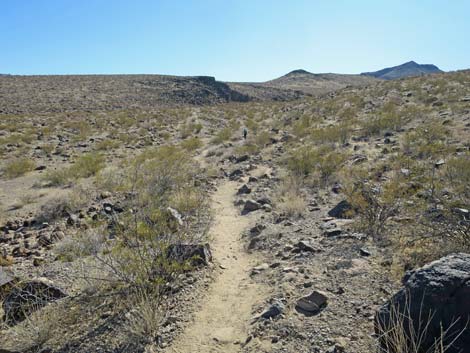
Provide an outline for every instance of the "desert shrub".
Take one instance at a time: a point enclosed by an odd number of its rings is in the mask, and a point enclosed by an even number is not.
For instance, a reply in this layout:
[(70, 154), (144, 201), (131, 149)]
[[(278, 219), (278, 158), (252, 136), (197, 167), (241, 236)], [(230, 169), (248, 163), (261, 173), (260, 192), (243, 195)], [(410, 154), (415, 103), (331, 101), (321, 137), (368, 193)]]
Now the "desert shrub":
[(75, 178), (86, 178), (94, 175), (100, 170), (104, 167), (105, 161), (103, 155), (98, 153), (89, 153), (83, 155), (76, 160), (74, 164), (70, 168), (70, 174)]
[(449, 149), (446, 143), (449, 133), (448, 129), (439, 122), (435, 121), (431, 121), (424, 126), (417, 127), (419, 128), (406, 134), (403, 141), (403, 150), (405, 154), (421, 159), (430, 158), (437, 158), (448, 153)]
[(403, 187), (398, 179), (391, 179), (381, 185), (372, 182), (370, 176), (367, 171), (358, 168), (347, 175), (343, 180), (345, 187), (344, 189), (353, 211), (357, 216), (356, 223), (356, 227), (368, 235), (379, 241), (384, 240), (385, 236), (386, 226), (392, 217), (397, 215), (405, 196)]
[(60, 168), (62, 169), (49, 170), (42, 176), (42, 180), (47, 183), (48, 186), (62, 186), (66, 185), (70, 183), (72, 178), (70, 173), (70, 169), (68, 168)]
[(107, 166), (98, 172), (95, 179), (95, 182), (97, 189), (110, 192), (121, 192), (130, 190), (130, 186), (123, 170), (121, 166)]
[(203, 146), (203, 142), (198, 138), (197, 137), (193, 137), (185, 140), (180, 143), (181, 147), (189, 152), (194, 151), (202, 147)]
[(194, 123), (190, 122), (185, 124), (180, 125), (180, 135), (182, 139), (185, 139), (189, 137), (194, 134), (199, 134), (203, 127), (203, 125), (199, 123)]
[(227, 141), (232, 138), (233, 132), (235, 130), (231, 129), (233, 128), (227, 127), (218, 132), (214, 137), (212, 140), (212, 143), (216, 144), (220, 144)]
[(400, 113), (396, 112), (397, 113), (380, 114), (368, 119), (363, 122), (362, 127), (365, 135), (371, 136), (376, 135), (380, 135), (387, 131), (396, 131), (400, 130), (407, 120)]
[(313, 126), (315, 119), (315, 117), (307, 115), (301, 115), (292, 125), (292, 130), (293, 134), (299, 138), (301, 138), (306, 136), (311, 133), (310, 132), (312, 126)]
[(112, 150), (118, 148), (120, 144), (119, 141), (111, 139), (105, 139), (96, 143), (95, 148), (99, 151), (107, 151)]
[(6, 164), (3, 170), (4, 175), (8, 178), (15, 178), (23, 175), (30, 171), (32, 171), (35, 167), (35, 162), (28, 158), (19, 158), (6, 163)]
[(452, 186), (454, 195), (459, 199), (465, 202), (469, 202), (470, 198), (470, 154), (464, 154), (466, 155), (456, 156), (451, 158), (447, 160), (444, 171), (445, 177), (448, 183)]
[(99, 253), (106, 239), (106, 233), (105, 229), (99, 228), (95, 228), (93, 229), (89, 229), (85, 231), (81, 231), (56, 243), (53, 250), (58, 259), (62, 261), (66, 261), (70, 262), (76, 259), (83, 258), (87, 256), (95, 255)]
[(256, 134), (258, 130), (259, 126), (259, 125), (254, 119), (250, 118), (246, 120), (245, 125), (246, 127), (251, 133)]
[(71, 121), (66, 124), (65, 125), (66, 128), (70, 129), (72, 134), (74, 135), (72, 139), (72, 141), (81, 141), (85, 140), (89, 137), (92, 132), (92, 128), (90, 124), (86, 121), (82, 120), (83, 121)]
[(39, 211), (36, 217), (39, 222), (47, 222), (49, 223), (67, 215), (67, 214), (76, 212), (79, 209), (84, 207), (88, 202), (88, 201), (94, 197), (93, 191), (87, 188), (80, 187), (76, 187), (72, 192), (65, 196), (57, 197), (50, 200), (46, 203), (41, 206)]
[[(178, 273), (189, 268), (189, 262), (182, 263), (166, 258), (166, 249), (172, 244), (186, 242), (198, 242), (204, 239), (206, 229), (203, 225), (203, 220), (208, 211), (205, 194), (194, 185), (195, 174), (198, 170), (184, 150), (176, 146), (165, 146), (146, 150), (132, 161), (123, 173), (128, 180), (130, 187), (125, 206), (126, 211), (116, 216), (113, 232), (115, 240), (107, 250), (95, 256), (102, 267), (117, 283), (128, 291), (141, 290), (145, 292), (153, 291), (161, 285), (171, 280)], [(180, 221), (175, 217), (174, 212), (180, 213)]]
[(251, 139), (242, 145), (235, 148), (235, 152), (240, 155), (246, 154), (253, 155), (260, 152), (260, 147), (256, 144), (252, 142), (251, 143)]
[(305, 198), (301, 191), (302, 183), (301, 178), (294, 176), (286, 176), (281, 182), (278, 187), (276, 191), (276, 201), (275, 206), (278, 211), (290, 217), (299, 217), (306, 211), (307, 205)]
[(262, 148), (269, 144), (270, 142), (270, 136), (269, 132), (265, 131), (262, 131), (258, 133), (254, 136), (255, 144), (261, 148)]
[(52, 153), (53, 152), (55, 148), (53, 144), (44, 144), (41, 146), (41, 150), (48, 155)]
[(296, 176), (308, 176), (312, 175), (316, 177), (317, 181), (323, 185), (327, 184), (335, 173), (340, 170), (347, 157), (345, 153), (338, 152), (327, 146), (316, 147), (308, 146), (304, 146), (291, 151), (288, 155), (286, 164), (288, 169)]
[(30, 314), (26, 320), (4, 331), (5, 335), (1, 337), (2, 341), (2, 348), (8, 348), (13, 351), (28, 352), (39, 352), (57, 335), (60, 328), (60, 321), (63, 316), (63, 311), (61, 311), (56, 303), (51, 303), (45, 307)]
[(336, 143), (345, 144), (349, 139), (351, 135), (352, 131), (352, 125), (348, 122), (340, 122), (342, 123), (321, 128), (316, 128), (311, 130), (311, 134), (312, 140), (316, 143), (324, 144), (325, 143)]
[(80, 178), (85, 178), (93, 176), (99, 172), (105, 165), (105, 160), (103, 155), (98, 153), (87, 153), (76, 159), (75, 163), (68, 167), (47, 171), (41, 179), (49, 185), (47, 186), (62, 186), (70, 184), (71, 182)]

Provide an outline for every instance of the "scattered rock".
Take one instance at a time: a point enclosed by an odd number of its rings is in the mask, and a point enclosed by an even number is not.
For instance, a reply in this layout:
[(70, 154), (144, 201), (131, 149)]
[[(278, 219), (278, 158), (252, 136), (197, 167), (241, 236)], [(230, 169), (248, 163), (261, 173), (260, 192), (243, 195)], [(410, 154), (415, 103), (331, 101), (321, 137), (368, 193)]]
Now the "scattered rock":
[(245, 154), (247, 155), (244, 155), (240, 156), (235, 159), (236, 163), (239, 163), (244, 162), (249, 160), (249, 155)]
[(236, 169), (229, 174), (229, 179), (232, 180), (236, 180), (241, 179), (239, 178), (243, 175), (243, 171), (240, 169)]
[(325, 230), (324, 235), (328, 237), (333, 237), (338, 236), (342, 234), (342, 230), (339, 228), (332, 228), (334, 229), (329, 229)]
[(269, 264), (265, 263), (262, 264), (257, 266), (252, 269), (251, 273), (253, 274), (257, 274), (262, 272), (270, 268)]
[(296, 303), (296, 309), (297, 311), (306, 315), (313, 315), (317, 314), (327, 306), (328, 297), (323, 292), (315, 290), (310, 295), (300, 298)]
[(179, 226), (181, 226), (183, 225), (183, 221), (182, 216), (177, 210), (171, 207), (167, 207), (167, 210), (173, 219)]
[(12, 287), (14, 285), (15, 281), (13, 274), (11, 272), (0, 266), (0, 298), (4, 297), (7, 293)]
[(209, 244), (173, 244), (168, 247), (167, 252), (167, 257), (171, 259), (182, 263), (188, 261), (194, 266), (207, 265), (212, 261), (212, 256)]
[(265, 310), (259, 317), (265, 319), (269, 319), (274, 318), (282, 314), (283, 313), (285, 308), (283, 303), (279, 301), (276, 301)]
[(251, 236), (256, 236), (260, 234), (266, 227), (266, 226), (262, 224), (258, 224), (256, 225), (249, 230)]
[(353, 210), (352, 205), (346, 200), (342, 200), (344, 201), (339, 202), (336, 206), (329, 211), (328, 214), (331, 217), (347, 219), (351, 218), (351, 214)]
[(317, 252), (318, 250), (313, 247), (309, 241), (302, 240), (295, 244), (293, 251), (294, 252), (299, 252), (303, 251), (308, 252)]
[(250, 194), (252, 190), (245, 184), (243, 186), (238, 189), (237, 194)]
[(259, 203), (253, 200), (247, 200), (244, 205), (244, 207), (241, 213), (243, 215), (245, 215), (251, 212), (261, 209), (262, 205)]

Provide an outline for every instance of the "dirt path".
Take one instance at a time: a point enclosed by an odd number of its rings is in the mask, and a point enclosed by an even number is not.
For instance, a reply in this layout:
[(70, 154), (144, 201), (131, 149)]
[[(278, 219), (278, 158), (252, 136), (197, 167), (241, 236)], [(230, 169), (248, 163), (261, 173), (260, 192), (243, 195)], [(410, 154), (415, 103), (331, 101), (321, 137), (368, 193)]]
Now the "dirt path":
[(214, 223), (211, 230), (213, 255), (216, 264), (220, 266), (221, 270), (210, 287), (207, 293), (194, 317), (194, 322), (190, 324), (170, 349), (170, 352), (180, 353), (225, 352), (239, 352), (246, 339), (254, 305), (263, 301), (267, 294), (267, 289), (252, 280), (249, 275), (251, 268), (256, 265), (256, 259), (244, 251), (240, 234), (252, 223), (249, 217), (240, 215), (233, 203), (238, 184), (234, 182), (228, 181), (220, 185), (212, 200), (215, 216)]

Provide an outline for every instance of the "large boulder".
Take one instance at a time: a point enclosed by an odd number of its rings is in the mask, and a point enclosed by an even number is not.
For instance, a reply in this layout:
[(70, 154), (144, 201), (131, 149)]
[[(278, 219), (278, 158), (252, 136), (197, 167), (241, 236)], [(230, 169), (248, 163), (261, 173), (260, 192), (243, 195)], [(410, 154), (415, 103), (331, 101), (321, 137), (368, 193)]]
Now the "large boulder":
[(38, 278), (32, 280), (24, 281), (17, 283), (9, 292), (6, 296), (3, 302), (4, 320), (9, 325), (13, 325), (24, 320), (30, 313), (43, 307), (49, 303), (68, 296), (64, 291), (53, 284), (50, 280), (43, 278)]
[[(397, 327), (409, 336), (422, 335), (421, 341), (420, 352), (434, 351), (433, 344), (441, 336), (441, 332), (447, 332), (444, 337), (445, 345), (452, 343), (446, 353), (468, 352), (470, 345), (470, 331), (468, 327), (470, 320), (470, 255), (461, 253), (447, 256), (431, 263), (413, 272), (407, 274), (403, 280), (404, 287), (400, 290), (383, 306), (377, 311), (375, 319), (376, 331), (382, 338), (382, 345), (386, 344), (386, 335), (383, 330), (392, 330)], [(398, 316), (402, 320), (397, 320)]]

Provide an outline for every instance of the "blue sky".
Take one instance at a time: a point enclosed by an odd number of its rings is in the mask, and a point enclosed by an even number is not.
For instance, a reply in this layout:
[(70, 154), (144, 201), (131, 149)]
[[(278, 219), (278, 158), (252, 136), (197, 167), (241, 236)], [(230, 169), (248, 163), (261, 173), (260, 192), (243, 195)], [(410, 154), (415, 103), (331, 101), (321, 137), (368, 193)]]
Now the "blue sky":
[(410, 0), (406, 1), (338, 0), (319, 1), (309, 0), (122, 0), (0, 0), (0, 73), (22, 74), (153, 73), (181, 75), (210, 75), (225, 81), (263, 81), (280, 76), (294, 69), (302, 68), (312, 72), (356, 73), (375, 70), (413, 60), (419, 63), (433, 63), (445, 70), (470, 68), (470, 0)]

